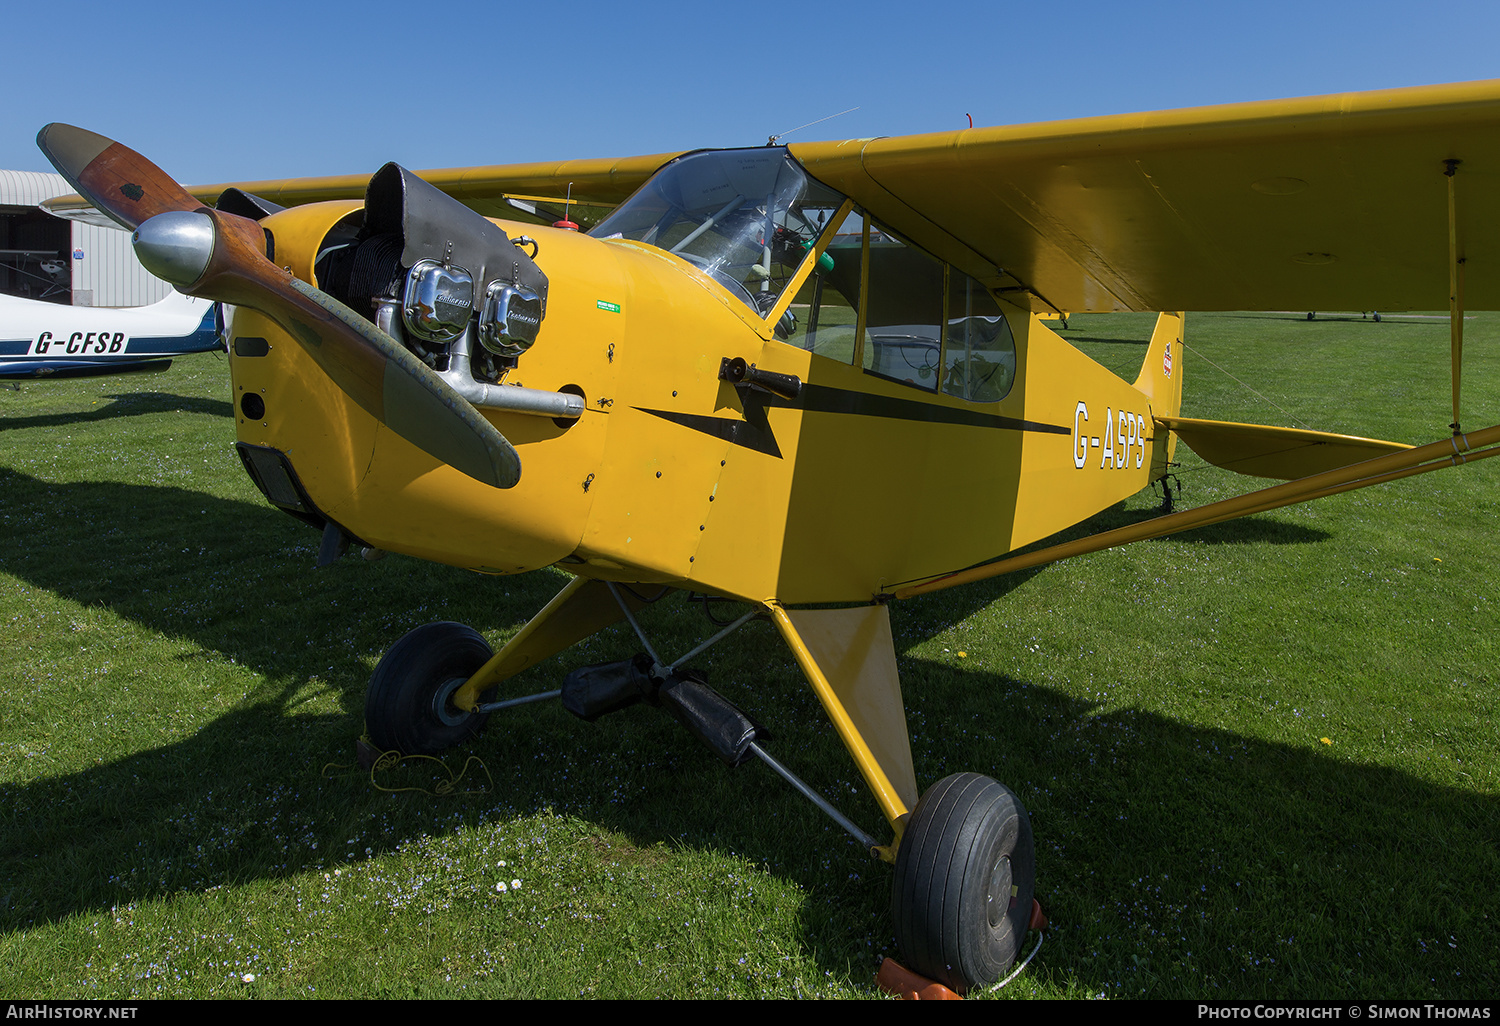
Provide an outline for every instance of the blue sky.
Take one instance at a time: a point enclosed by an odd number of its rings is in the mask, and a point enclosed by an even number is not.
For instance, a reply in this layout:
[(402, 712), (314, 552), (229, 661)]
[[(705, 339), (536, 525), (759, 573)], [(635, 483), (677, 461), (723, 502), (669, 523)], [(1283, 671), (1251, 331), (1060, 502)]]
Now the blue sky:
[(1151, 3), (986, 4), (944, 1), (864, 4), (642, 3), (632, 15), (624, 3), (329, 2), (273, 0), (240, 10), (195, 3), (84, 0), (67, 5), (11, 4), (3, 17), (10, 55), (30, 53), (6, 78), (12, 84), (0, 120), (0, 168), (50, 170), (33, 141), (47, 121), (69, 121), (127, 143), (188, 184), (373, 170), (389, 159), (418, 168), (647, 153), (706, 146), (756, 145), (775, 134), (853, 106), (860, 110), (791, 135), (790, 141), (914, 133), (982, 125), (1500, 77), (1500, 4), (1459, 0), (1430, 9), (1408, 2)]

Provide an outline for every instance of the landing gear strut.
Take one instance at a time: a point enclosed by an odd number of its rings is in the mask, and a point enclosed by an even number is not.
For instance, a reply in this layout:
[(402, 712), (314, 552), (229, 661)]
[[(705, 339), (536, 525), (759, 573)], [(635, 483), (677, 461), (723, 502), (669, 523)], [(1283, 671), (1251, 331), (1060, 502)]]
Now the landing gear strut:
[[(458, 623), (432, 623), (412, 631), (395, 644), (376, 667), (366, 698), (366, 726), (375, 745), (407, 754), (434, 754), (471, 736), (495, 710), (559, 697), (567, 711), (588, 721), (641, 702), (669, 711), (731, 767), (756, 757), (827, 814), (871, 853), (895, 864), (892, 899), (895, 938), (908, 968), (959, 993), (996, 983), (1015, 960), (1032, 919), (1036, 864), (1030, 821), (1017, 795), (989, 777), (967, 772), (945, 777), (918, 798), (896, 673), (894, 650), (884, 607), (848, 610), (786, 610), (772, 602), (753, 608), (706, 642), (670, 663), (663, 660), (633, 615), (632, 592), (609, 583), (579, 581), (569, 585), (495, 657), (479, 633)], [(882, 846), (763, 749), (764, 730), (684, 665), (751, 619), (770, 613), (900, 839)], [(569, 674), (560, 689), (497, 702), (490, 697), (498, 682), (623, 617), (646, 651), (625, 661), (581, 668)]]

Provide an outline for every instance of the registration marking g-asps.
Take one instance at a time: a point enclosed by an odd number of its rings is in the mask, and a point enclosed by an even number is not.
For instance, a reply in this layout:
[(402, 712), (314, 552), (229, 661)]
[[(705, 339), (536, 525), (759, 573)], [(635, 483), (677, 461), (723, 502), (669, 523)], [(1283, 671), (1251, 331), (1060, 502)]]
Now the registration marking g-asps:
[(1074, 462), (1075, 468), (1082, 469), (1086, 466), (1091, 448), (1101, 450), (1098, 468), (1124, 469), (1133, 466), (1138, 469), (1144, 464), (1146, 418), (1140, 414), (1122, 409), (1116, 413), (1112, 407), (1106, 407), (1103, 436), (1087, 434), (1089, 413), (1086, 401), (1081, 400), (1076, 404), (1073, 434)]

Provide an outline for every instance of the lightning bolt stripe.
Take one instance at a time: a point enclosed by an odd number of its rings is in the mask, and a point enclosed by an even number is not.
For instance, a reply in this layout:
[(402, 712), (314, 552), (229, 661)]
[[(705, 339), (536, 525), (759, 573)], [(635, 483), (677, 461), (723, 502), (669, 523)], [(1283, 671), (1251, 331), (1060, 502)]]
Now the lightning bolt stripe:
[(764, 415), (768, 407), (801, 409), (805, 412), (852, 415), (1066, 435), (1071, 434), (1071, 428), (972, 410), (953, 408), (937, 404), (812, 384), (804, 384), (797, 399), (791, 400), (757, 389), (741, 385), (739, 392), (746, 408), (745, 420), (636, 407), (640, 411), (779, 459), (783, 455)]

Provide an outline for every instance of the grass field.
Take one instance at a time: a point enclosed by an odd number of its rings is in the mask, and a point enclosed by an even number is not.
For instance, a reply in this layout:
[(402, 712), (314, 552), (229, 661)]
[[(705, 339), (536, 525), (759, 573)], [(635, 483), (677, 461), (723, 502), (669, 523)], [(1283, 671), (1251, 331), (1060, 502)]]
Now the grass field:
[[(484, 735), (440, 765), (416, 762), (372, 782), (352, 767), (366, 681), (380, 654), (409, 628), (440, 618), (470, 623), (498, 647), (561, 585), (556, 572), (492, 579), (398, 557), (313, 569), (319, 535), (264, 504), (235, 458), (225, 365), (205, 355), (159, 376), (0, 386), (0, 997), (874, 996), (872, 972), (891, 949), (888, 872), (760, 765), (729, 771), (668, 718), (642, 707), (586, 725), (552, 703), (496, 714)], [(1473, 998), (1500, 995), (1500, 744), (1497, 740), (1495, 531), (1500, 465), (1486, 462), (1117, 550), (898, 605), (892, 611), (919, 782), (970, 769), (1007, 782), (1029, 808), (1038, 841), (1038, 893), (1053, 925), (1038, 957), (1000, 997)], [(1185, 414), (1429, 441), (1449, 422), (1447, 320), (1220, 313), (1189, 316)], [(881, 819), (774, 631), (756, 622), (713, 651), (704, 663), (713, 684), (771, 728), (769, 748), (870, 831)], [(1500, 315), (1468, 321), (1466, 426), (1488, 426), (1500, 404)], [(1065, 336), (1129, 377), (1141, 363), (1150, 317), (1074, 318)], [(616, 629), (507, 685), (514, 695), (555, 687), (560, 668), (629, 655), (634, 639)], [(1255, 485), (1181, 454), (1182, 504), (1203, 504)], [(696, 610), (669, 600), (643, 614), (674, 652), (704, 629)], [(1139, 519), (1159, 501), (1147, 492), (1085, 525), (1090, 531)], [(461, 771), (456, 794), (428, 793)]]

